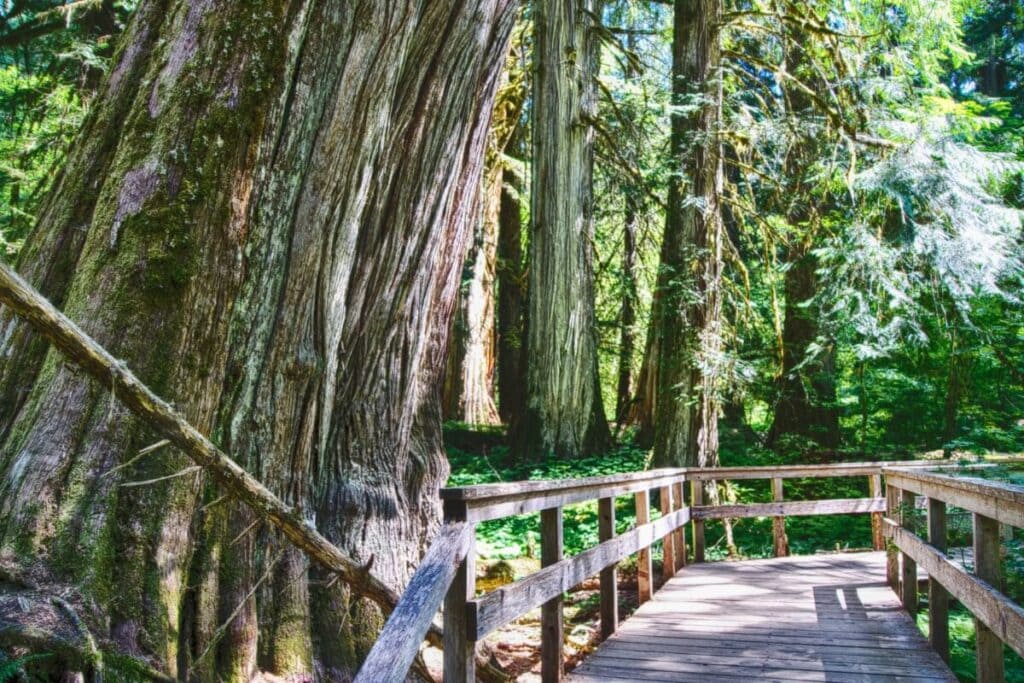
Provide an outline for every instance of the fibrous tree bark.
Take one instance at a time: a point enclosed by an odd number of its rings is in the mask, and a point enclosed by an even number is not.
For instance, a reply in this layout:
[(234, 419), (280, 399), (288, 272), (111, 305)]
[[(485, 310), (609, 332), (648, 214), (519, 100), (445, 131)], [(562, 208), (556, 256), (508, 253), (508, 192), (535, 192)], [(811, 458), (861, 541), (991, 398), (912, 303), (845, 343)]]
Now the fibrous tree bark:
[(620, 336), (616, 401), (616, 418), (617, 428), (621, 428), (627, 420), (633, 398), (633, 360), (635, 351), (637, 294), (637, 233), (639, 214), (635, 200), (632, 196), (626, 196), (622, 260), (622, 300), (620, 312)]
[(535, 37), (535, 69), (533, 95), (533, 151), (527, 331), (528, 357), (526, 411), (513, 437), (518, 452), (525, 455), (557, 454), (568, 458), (602, 450), (610, 439), (599, 387), (593, 265), (593, 212), (592, 177), (594, 133), (590, 122), (596, 113), (596, 78), (599, 59), (596, 37), (590, 23), (601, 15), (595, 0), (536, 0), (534, 7)]
[(690, 105), (672, 115), (672, 157), (677, 166), (671, 177), (665, 230), (651, 331), (657, 335), (656, 388), (653, 465), (658, 466), (715, 466), (718, 458), (718, 419), (719, 405), (715, 365), (721, 350), (721, 292), (723, 231), (721, 209), (723, 174), (719, 124), (721, 119), (720, 34), (722, 0), (676, 0), (673, 45), (673, 93), (676, 105)]
[[(476, 215), (487, 127), (514, 13), (511, 0), (415, 2), (275, 2), (216, 5), (210, 1), (145, 0), (135, 14), (100, 95), (20, 257), (19, 272), (246, 468), (344, 550), (398, 589), (407, 579), (437, 518), (436, 490), (447, 474), (440, 441), (439, 391), (460, 267)], [(81, 593), (96, 635), (106, 647), (147, 659), (158, 670), (189, 680), (250, 680), (260, 671), (341, 681), (351, 674), (381, 621), (376, 610), (309, 566), (305, 556), (235, 502), (217, 500), (217, 488), (199, 472), (167, 479), (186, 465), (182, 454), (128, 461), (155, 435), (5, 310), (0, 313), (0, 561)]]
[[(638, 299), (637, 266), (637, 237), (641, 208), (638, 196), (640, 189), (635, 186), (637, 181), (631, 180), (625, 189), (624, 203), (623, 248), (621, 263), (622, 277), (620, 319), (620, 334), (615, 417), (617, 430), (621, 430), (628, 421), (633, 399), (633, 365), (636, 342), (636, 330)], [(627, 60), (624, 69), (624, 78), (631, 81), (637, 77), (637, 70), (633, 60)], [(635, 34), (629, 33), (626, 37), (626, 49), (632, 53), (636, 47)], [(636, 156), (631, 149), (628, 157)], [(635, 158), (627, 158), (632, 163), (636, 163)]]

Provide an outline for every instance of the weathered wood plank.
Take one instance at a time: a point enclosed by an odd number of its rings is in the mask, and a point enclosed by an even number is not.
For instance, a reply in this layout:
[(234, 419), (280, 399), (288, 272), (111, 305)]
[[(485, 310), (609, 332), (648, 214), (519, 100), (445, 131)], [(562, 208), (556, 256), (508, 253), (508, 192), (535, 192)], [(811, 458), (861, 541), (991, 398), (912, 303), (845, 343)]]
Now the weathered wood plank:
[[(600, 571), (600, 620), (602, 641), (614, 634), (618, 626), (618, 601), (616, 560)], [(603, 543), (609, 541), (615, 537), (615, 498), (604, 498), (599, 501), (599, 541)]]
[(461, 501), (467, 505), (467, 521), (483, 521), (610, 497), (633, 494), (639, 491), (666, 486), (682, 480), (684, 471), (667, 469), (635, 473), (552, 481), (533, 481), (510, 483), (491, 484), (468, 487), (441, 489), (442, 500)]
[[(872, 512), (871, 520), (873, 548), (876, 550), (884, 550), (884, 540), (882, 527), (882, 523), (884, 512)], [(880, 475), (874, 474), (869, 477), (869, 496), (873, 498), (884, 497)]]
[(887, 518), (886, 522), (886, 533), (901, 550), (914, 557), (915, 561), (930, 577), (934, 577), (949, 592), (952, 597), (960, 602), (1001, 640), (1024, 657), (1024, 610), (990, 584), (971, 574), (953, 562), (940, 551), (909, 532), (900, 528)]
[(699, 518), (694, 515), (695, 510), (703, 506), (704, 492), (704, 484), (698, 479), (691, 480), (690, 495), (690, 514), (693, 521), (692, 529), (693, 539), (693, 559), (694, 563), (703, 563), (705, 559), (705, 531), (703, 519)]
[[(918, 575), (916, 561), (904, 552), (901, 557), (901, 597), (904, 608), (912, 615), (917, 614), (918, 604)], [(913, 517), (915, 510), (915, 495), (912, 491), (901, 490), (900, 523), (903, 528), (913, 531)]]
[(885, 507), (885, 500), (876, 498), (863, 498), (861, 499), (835, 499), (831, 500), (778, 502), (740, 505), (698, 506), (691, 507), (691, 515), (694, 520), (706, 520), (730, 518), (735, 519), (741, 518), (843, 514), (858, 514), (884, 511)]
[[(899, 593), (899, 556), (896, 548), (892, 546), (886, 548), (886, 580), (893, 592)], [(886, 483), (886, 514), (888, 520), (897, 520), (900, 495), (900, 489), (887, 478)], [(883, 533), (885, 532), (885, 518), (883, 524)]]
[(914, 461), (843, 463), (816, 465), (801, 465), (734, 467), (691, 469), (684, 470), (687, 480), (692, 481), (763, 479), (777, 478), (789, 479), (803, 478), (863, 477), (881, 473), (884, 467), (897, 467), (901, 468), (924, 467), (934, 468), (941, 464), (934, 461)]
[[(675, 541), (674, 534), (669, 533), (662, 540), (663, 547), (662, 551), (663, 559), (663, 578), (666, 581), (674, 576), (676, 572), (676, 556), (674, 544)], [(672, 486), (665, 486), (659, 489), (659, 508), (663, 516), (673, 512)]]
[(443, 614), (443, 634), (444, 642), (443, 665), (444, 680), (448, 683), (473, 683), (476, 679), (475, 654), (475, 643), (468, 638), (467, 602), (475, 596), (475, 534), (472, 534), (466, 548), (464, 560), (460, 563), (446, 595)]
[[(640, 605), (651, 599), (653, 591), (653, 576), (652, 561), (650, 544), (639, 547), (637, 554), (637, 566), (638, 600)], [(639, 526), (648, 524), (650, 520), (650, 499), (648, 489), (635, 493), (636, 524)]]
[[(563, 597), (561, 592), (543, 603), (541, 617), (541, 666), (543, 683), (558, 683), (562, 680), (563, 644), (564, 639), (563, 628)], [(560, 562), (563, 558), (563, 519), (562, 508), (558, 507), (541, 511), (541, 567), (550, 567)]]
[[(786, 535), (785, 520), (785, 516), (777, 516), (773, 518), (773, 553), (775, 557), (784, 557), (789, 555), (788, 540)], [(773, 502), (782, 503), (784, 499), (783, 478), (776, 477), (771, 480)]]
[[(676, 553), (676, 564), (677, 568), (685, 568), (687, 555), (685, 526), (681, 526), (675, 532), (676, 539), (674, 545)], [(679, 510), (685, 507), (683, 483), (680, 481), (673, 484), (673, 497), (675, 504), (675, 509)]]
[(450, 522), (443, 525), (428, 550), (358, 673), (354, 683), (400, 683), (406, 680), (409, 670), (450, 586), (472, 543), (474, 531), (472, 524), (464, 522)]
[[(994, 519), (975, 513), (973, 519), (974, 566), (977, 577), (995, 588), (1001, 587), (1000, 546), (999, 523)], [(975, 622), (976, 648), (976, 679), (988, 683), (1001, 683), (1005, 680), (1003, 650), (1003, 645), (999, 637), (987, 623), (976, 615)]]
[(693, 565), (669, 581), (654, 600), (643, 604), (595, 654), (588, 657), (571, 677), (571, 681), (768, 681), (939, 681), (950, 683), (955, 680), (941, 659), (935, 654), (890, 590), (882, 585), (885, 556), (881, 553), (856, 554)]
[(521, 616), (556, 595), (561, 595), (586, 578), (595, 575), (605, 568), (644, 548), (665, 535), (689, 522), (689, 510), (683, 509), (618, 535), (606, 542), (536, 572), (518, 581), (485, 594), (468, 603), (470, 630), (478, 641), (495, 629)]
[[(932, 646), (944, 661), (949, 662), (950, 655), (949, 630), (949, 597), (947, 592), (937, 580), (929, 577), (928, 588), (929, 626), (929, 640)], [(928, 542), (939, 551), (945, 553), (947, 549), (947, 529), (946, 504), (942, 501), (928, 498)]]
[(1024, 527), (1024, 487), (988, 480), (965, 477), (958, 477), (901, 468), (885, 468), (885, 474), (890, 484), (926, 497), (942, 500), (951, 505), (962, 508), (1012, 526)]

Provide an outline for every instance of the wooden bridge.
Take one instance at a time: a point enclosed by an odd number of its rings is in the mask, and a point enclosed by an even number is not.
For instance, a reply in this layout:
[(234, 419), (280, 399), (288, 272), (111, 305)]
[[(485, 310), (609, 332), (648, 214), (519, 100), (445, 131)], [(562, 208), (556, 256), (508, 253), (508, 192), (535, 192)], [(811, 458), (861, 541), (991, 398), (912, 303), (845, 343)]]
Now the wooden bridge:
[[(983, 683), (1003, 681), (1003, 643), (1024, 655), (1024, 611), (1000, 592), (1000, 528), (1024, 526), (1024, 487), (947, 474), (937, 464), (919, 461), (757, 468), (678, 469), (571, 480), (486, 485), (442, 490), (446, 520), (357, 677), (359, 683), (403, 682), (442, 603), (445, 682), (476, 680), (476, 642), (535, 608), (541, 607), (541, 668), (543, 681), (829, 681), (956, 681), (946, 663), (949, 658), (948, 608), (956, 599), (976, 617), (977, 679)], [(478, 596), (475, 569), (475, 524), (531, 511), (541, 513), (541, 570), (513, 583)], [(871, 514), (874, 551), (789, 558), (785, 529), (787, 516)], [(564, 673), (562, 596), (584, 579), (600, 575), (601, 646), (568, 676)], [(775, 560), (705, 563), (704, 525), (708, 520), (772, 517)], [(562, 507), (597, 500), (600, 544), (574, 556), (563, 557)], [(784, 481), (811, 478), (867, 478), (868, 498), (786, 501)], [(740, 505), (704, 505), (705, 494), (720, 480), (771, 480), (772, 502)], [(970, 571), (946, 556), (947, 504), (973, 518), (974, 568)], [(634, 553), (637, 557), (637, 587), (641, 607), (628, 619), (619, 623), (616, 564)], [(616, 535), (615, 500), (623, 495), (635, 498), (636, 526)], [(926, 580), (930, 615), (927, 639), (914, 622), (921, 578)], [(655, 596), (651, 552), (655, 542), (662, 544), (664, 583)], [(651, 514), (654, 501), (661, 515)]]

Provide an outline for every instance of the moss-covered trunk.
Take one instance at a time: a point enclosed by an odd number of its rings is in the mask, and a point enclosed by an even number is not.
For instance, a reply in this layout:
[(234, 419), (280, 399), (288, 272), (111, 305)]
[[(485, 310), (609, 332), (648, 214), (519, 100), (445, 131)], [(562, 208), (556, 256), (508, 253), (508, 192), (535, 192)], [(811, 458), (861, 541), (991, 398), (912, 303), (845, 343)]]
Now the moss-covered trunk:
[[(19, 272), (281, 497), (301, 508), (325, 535), (398, 587), (406, 581), (437, 518), (436, 491), (447, 473), (440, 442), (439, 390), (458, 275), (477, 205), (487, 126), (513, 16), (512, 0), (413, 2), (238, 2), (148, 0), (139, 7), (96, 104), (21, 256)], [(110, 474), (155, 439), (149, 431), (12, 317), (0, 310), (0, 558), (9, 575), (28, 575), (47, 592), (68, 591), (102, 648), (132, 655), (171, 675), (199, 680), (250, 680), (260, 671), (341, 681), (351, 674), (380, 620), (373, 610), (309, 566), (303, 557), (197, 473), (130, 488), (124, 483), (161, 478), (185, 467), (184, 457), (159, 451)]]
[[(501, 418), (512, 430), (524, 412), (525, 394), (525, 356), (526, 275), (524, 269), (520, 196), (523, 188), (520, 177), (512, 170), (505, 168), (499, 212), (499, 229), (497, 253), (497, 310), (496, 314), (498, 407)], [(517, 154), (520, 150), (516, 144), (512, 151)]]
[(720, 39), (722, 0), (676, 0), (673, 45), (673, 94), (676, 105), (686, 105), (686, 113), (673, 114), (671, 144), (675, 165), (669, 187), (666, 227), (661, 255), (657, 296), (650, 330), (659, 337), (647, 346), (656, 349), (656, 388), (653, 465), (658, 466), (715, 466), (718, 458), (717, 424), (719, 407), (715, 366), (721, 350), (721, 285), (723, 228), (721, 211), (722, 157), (719, 130), (721, 118)]
[(610, 439), (599, 387), (593, 265), (593, 215), (592, 174), (594, 134), (590, 119), (596, 115), (596, 80), (599, 58), (596, 36), (590, 25), (600, 14), (599, 4), (591, 0), (537, 0), (534, 5), (535, 39), (535, 65), (533, 109), (533, 153), (529, 260), (526, 411), (513, 436), (518, 452), (531, 456), (553, 453), (570, 458), (603, 449)]

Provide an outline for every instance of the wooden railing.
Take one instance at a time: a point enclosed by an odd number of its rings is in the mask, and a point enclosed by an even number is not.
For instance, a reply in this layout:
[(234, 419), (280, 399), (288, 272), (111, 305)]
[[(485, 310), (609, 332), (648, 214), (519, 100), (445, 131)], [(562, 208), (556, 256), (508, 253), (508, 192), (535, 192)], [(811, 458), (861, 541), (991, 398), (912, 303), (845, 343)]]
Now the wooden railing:
[[(475, 644), (491, 632), (537, 607), (541, 608), (541, 664), (543, 681), (560, 681), (563, 663), (562, 595), (587, 578), (600, 574), (600, 622), (602, 639), (615, 632), (618, 622), (616, 563), (636, 553), (638, 594), (641, 604), (653, 596), (652, 544), (663, 542), (663, 571), (666, 579), (674, 575), (688, 560), (685, 526), (692, 521), (692, 559), (700, 563), (705, 557), (704, 525), (707, 520), (772, 517), (775, 554), (786, 555), (785, 517), (807, 515), (872, 514), (874, 547), (882, 549), (882, 516), (886, 506), (881, 487), (882, 463), (700, 469), (668, 469), (574, 480), (517, 482), (445, 489), (441, 491), (445, 521), (358, 675), (358, 683), (403, 682), (443, 600), (444, 672), (445, 681), (472, 681), (475, 677)], [(541, 540), (541, 570), (481, 596), (476, 595), (474, 525), (480, 522), (531, 512), (540, 512)], [(806, 501), (784, 501), (783, 482), (788, 479), (867, 477), (870, 494), (867, 498)], [(562, 507), (594, 500), (598, 502), (599, 544), (568, 559), (563, 556)], [(704, 505), (707, 485), (722, 480), (771, 480), (772, 503), (721, 505)], [(635, 498), (636, 526), (618, 536), (615, 532), (615, 498), (629, 495)], [(651, 522), (651, 491), (657, 491), (661, 517)], [(889, 463), (909, 466), (922, 463)]]
[[(901, 597), (904, 607), (913, 614), (918, 610), (918, 566), (928, 575), (929, 640), (945, 661), (949, 661), (949, 634), (948, 615), (950, 598), (957, 600), (974, 615), (976, 628), (976, 665), (978, 682), (997, 683), (1004, 680), (1003, 642), (1024, 657), (1024, 610), (1001, 592), (1000, 525), (1024, 527), (1024, 487), (983, 479), (898, 467), (884, 468), (888, 512), (885, 521), (885, 533), (891, 541), (887, 565), (887, 581)], [(947, 557), (947, 505), (969, 511), (973, 519), (973, 574)], [(926, 540), (921, 538), (914, 524), (917, 496), (927, 498)]]

